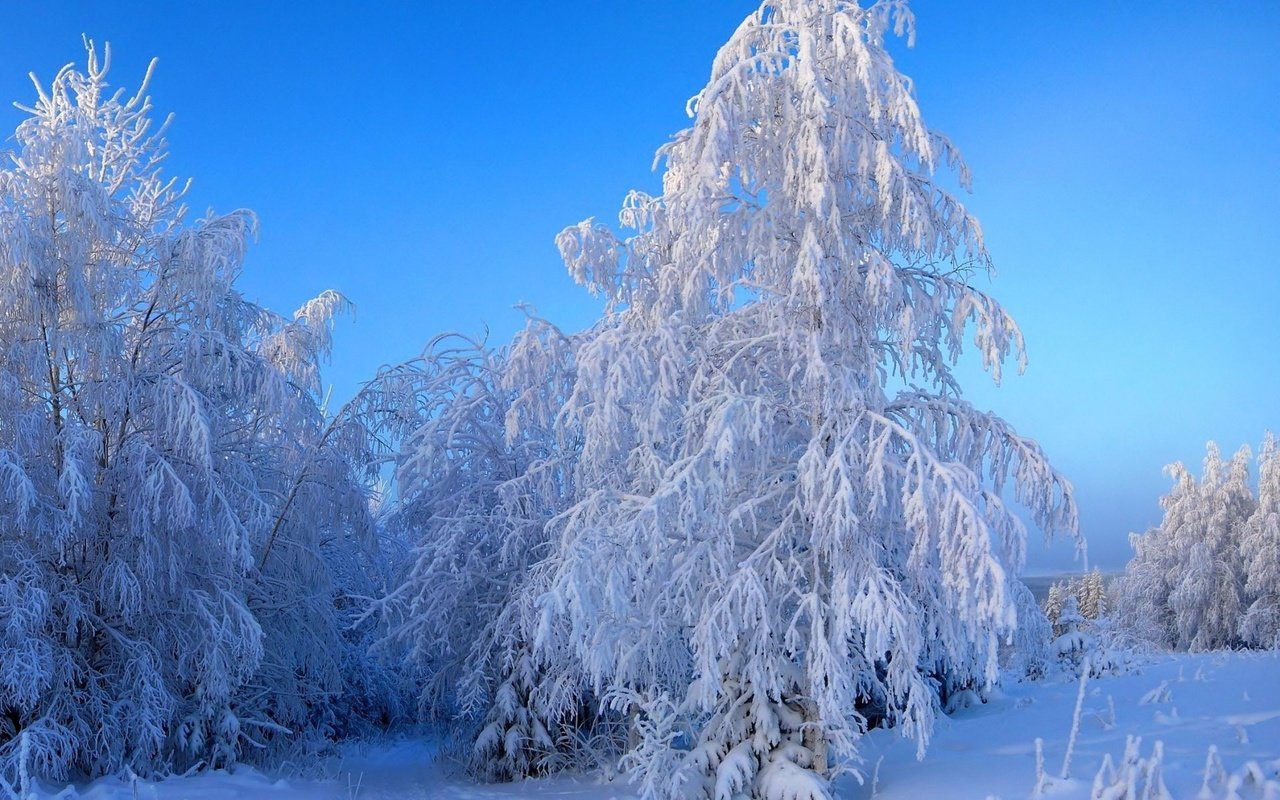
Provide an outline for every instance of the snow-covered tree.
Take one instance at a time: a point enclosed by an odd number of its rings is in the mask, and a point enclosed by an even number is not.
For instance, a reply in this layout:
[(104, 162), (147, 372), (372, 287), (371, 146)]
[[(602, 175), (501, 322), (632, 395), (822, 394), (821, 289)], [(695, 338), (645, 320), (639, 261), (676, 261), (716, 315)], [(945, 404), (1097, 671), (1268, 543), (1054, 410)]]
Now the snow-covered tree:
[(391, 640), (404, 644), (427, 676), (421, 706), (434, 716), (471, 723), (470, 769), (480, 777), (498, 781), (543, 774), (562, 766), (587, 704), (581, 672), (562, 649), (546, 646), (535, 653), (532, 642), (538, 620), (530, 588), (538, 566), (555, 544), (548, 539), (547, 522), (567, 505), (575, 443), (558, 439), (553, 424), (571, 388), (573, 376), (573, 342), (548, 324), (533, 319), (512, 345), (496, 351), (453, 335), (436, 338), (421, 358), (382, 373), (365, 391), (405, 396), (386, 405), (412, 411), (412, 424), (403, 431), (394, 478), (394, 503), (387, 513), (387, 526), (414, 546), (411, 562), (397, 589), (381, 604), (392, 619)]
[(1083, 630), (1085, 618), (1079, 609), (1078, 602), (1075, 595), (1068, 595), (1059, 614), (1056, 626), (1062, 631), (1054, 640), (1051, 649), (1058, 658), (1069, 663), (1073, 669), (1078, 668), (1091, 645), (1091, 640)]
[(0, 644), (0, 775), (22, 769), (53, 779), (75, 770), (94, 775), (128, 766), (139, 772), (220, 763), (248, 754), (269, 753), (328, 728), (344, 693), (342, 583), (360, 578), (371, 526), (357, 463), (324, 441), (317, 366), (327, 352), (331, 319), (346, 303), (335, 293), (321, 295), (288, 320), (246, 301), (233, 287), (256, 220), (245, 211), (188, 222), (181, 185), (162, 175), (163, 127), (154, 128), (144, 88), (132, 97), (107, 90), (107, 59), (90, 46), (86, 72), (63, 68), (30, 109), (0, 176)]
[(1203, 526), (1196, 530), (1183, 528), (1184, 537), (1174, 545), (1190, 556), (1181, 566), (1179, 578), (1170, 594), (1169, 603), (1174, 615), (1178, 648), (1196, 651), (1229, 647), (1238, 641), (1237, 628), (1244, 609), (1241, 599), (1244, 584), (1239, 555), (1244, 525), (1253, 512), (1255, 503), (1248, 481), (1249, 450), (1247, 446), (1240, 449), (1228, 465), (1222, 462), (1216, 446), (1210, 445), (1200, 489)]
[(1106, 584), (1100, 569), (1096, 568), (1079, 579), (1077, 593), (1080, 613), (1087, 619), (1094, 620), (1106, 615)]
[(632, 192), (621, 213), (626, 239), (589, 220), (562, 233), (558, 242), (572, 275), (608, 301), (607, 317), (577, 348), (577, 382), (558, 423), (581, 439), (573, 505), (552, 520), (559, 547), (549, 562), (542, 631), (565, 631), (596, 693), (634, 716), (637, 744), (627, 762), (650, 796), (828, 797), (828, 778), (853, 766), (859, 734), (881, 717), (925, 745), (942, 694), (995, 680), (999, 646), (1017, 627), (1014, 588), (1027, 533), (1005, 497), (1016, 498), (1045, 532), (1076, 530), (1070, 487), (1049, 465), (1037, 444), (963, 401), (952, 368), (968, 338), (997, 381), (1006, 358), (1023, 359), (1021, 334), (1005, 311), (968, 281), (988, 266), (978, 224), (935, 176), (945, 164), (968, 177), (952, 144), (922, 124), (909, 80), (897, 72), (883, 44), (889, 32), (910, 33), (913, 20), (903, 3), (779, 0), (748, 16), (717, 56), (708, 85), (689, 103), (694, 123), (659, 151), (665, 166), (661, 196)]
[(1003, 667), (1023, 676), (1035, 679), (1043, 676), (1049, 662), (1049, 652), (1053, 634), (1053, 626), (1047, 615), (1038, 605), (1033, 593), (1020, 579), (1011, 586), (1017, 619), (1017, 628), (1012, 637), (1005, 642), (1001, 662)]
[(1245, 579), (1245, 600), (1248, 605), (1239, 627), (1240, 637), (1254, 647), (1280, 647), (1280, 455), (1274, 435), (1268, 431), (1258, 458), (1258, 484), (1257, 507), (1245, 526), (1241, 549)]
[(1070, 594), (1070, 587), (1067, 581), (1054, 581), (1049, 588), (1044, 607), (1044, 613), (1051, 624), (1056, 625), (1066, 599)]
[(1135, 554), (1126, 567), (1126, 573), (1117, 583), (1117, 616), (1124, 626), (1140, 639), (1165, 647), (1172, 647), (1176, 639), (1174, 617), (1169, 602), (1169, 596), (1180, 576), (1180, 545), (1193, 534), (1182, 532), (1196, 530), (1202, 523), (1200, 508), (1200, 493), (1194, 476), (1180, 461), (1165, 467), (1165, 472), (1173, 479), (1173, 486), (1169, 494), (1159, 500), (1164, 513), (1161, 525), (1140, 535), (1135, 532), (1129, 536)]
[(1054, 625), (1058, 625), (1058, 617), (1067, 598), (1072, 596), (1077, 600), (1078, 611), (1085, 619), (1092, 620), (1098, 618), (1106, 613), (1106, 584), (1101, 572), (1096, 566), (1093, 571), (1076, 578), (1068, 578), (1054, 582), (1049, 588), (1045, 604), (1045, 613)]
[(1223, 461), (1216, 443), (1209, 442), (1200, 482), (1179, 462), (1165, 468), (1175, 482), (1172, 491), (1160, 501), (1165, 513), (1159, 528), (1129, 538), (1136, 551), (1116, 589), (1118, 620), (1132, 632), (1160, 646), (1196, 650), (1216, 649), (1240, 644), (1239, 628), (1245, 608), (1246, 577), (1240, 549), (1257, 505), (1249, 484), (1249, 448), (1241, 448), (1229, 462)]

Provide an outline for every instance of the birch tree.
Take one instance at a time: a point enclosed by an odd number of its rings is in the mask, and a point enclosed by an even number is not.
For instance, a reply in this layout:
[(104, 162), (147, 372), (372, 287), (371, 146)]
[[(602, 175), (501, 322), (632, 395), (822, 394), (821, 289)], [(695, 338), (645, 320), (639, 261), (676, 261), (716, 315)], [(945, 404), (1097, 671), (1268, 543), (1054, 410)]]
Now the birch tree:
[(1200, 491), (1194, 475), (1179, 461), (1164, 468), (1174, 482), (1169, 494), (1159, 500), (1164, 513), (1160, 525), (1142, 534), (1132, 533), (1129, 538), (1134, 554), (1117, 586), (1117, 616), (1121, 623), (1140, 638), (1163, 647), (1173, 647), (1177, 636), (1173, 611), (1169, 604), (1170, 594), (1177, 585), (1183, 564), (1182, 545), (1203, 523)]
[(1245, 580), (1245, 598), (1248, 605), (1240, 624), (1240, 636), (1249, 644), (1260, 647), (1280, 647), (1280, 459), (1275, 436), (1268, 431), (1258, 458), (1258, 484), (1257, 507), (1246, 525), (1241, 550)]
[(563, 648), (546, 641), (538, 652), (532, 646), (536, 624), (534, 583), (539, 565), (553, 548), (546, 525), (565, 506), (572, 491), (575, 441), (558, 439), (554, 424), (574, 377), (574, 342), (547, 323), (533, 319), (510, 346), (495, 350), (456, 335), (436, 337), (420, 358), (384, 372), (365, 390), (393, 398), (385, 406), (400, 409), (405, 424), (398, 438), (393, 504), (386, 514), (388, 528), (413, 546), (406, 573), (379, 607), (390, 621), (389, 637), (421, 668), (425, 681), (420, 704), (425, 713), (460, 731), (469, 748), (470, 772), (486, 780), (508, 780), (545, 774), (571, 763), (581, 728), (593, 723), (580, 670)]
[(884, 46), (890, 32), (911, 36), (912, 19), (904, 4), (780, 0), (748, 16), (716, 57), (708, 84), (688, 105), (694, 122), (658, 152), (664, 166), (661, 196), (631, 192), (620, 215), (625, 237), (592, 219), (564, 231), (558, 241), (571, 275), (607, 301), (606, 318), (577, 349), (577, 381), (559, 423), (581, 436), (573, 505), (551, 522), (559, 540), (542, 601), (543, 631), (566, 631), (595, 692), (634, 715), (637, 743), (626, 760), (646, 796), (829, 797), (829, 778), (855, 767), (858, 738), (877, 715), (923, 746), (945, 693), (995, 681), (999, 646), (1017, 627), (1013, 587), (1024, 556), (1025, 526), (1006, 501), (1017, 500), (1043, 531), (1076, 533), (1072, 491), (1035, 442), (962, 400), (953, 367), (967, 340), (997, 381), (1008, 358), (1024, 364), (1022, 336), (1008, 314), (969, 280), (989, 268), (979, 225), (937, 175), (949, 166), (966, 186), (969, 176), (952, 144), (922, 123), (909, 79), (897, 72)]
[(1241, 641), (1240, 629), (1247, 606), (1247, 556), (1250, 526), (1262, 518), (1249, 481), (1250, 448), (1242, 447), (1228, 463), (1223, 461), (1217, 444), (1209, 441), (1200, 481), (1180, 462), (1165, 468), (1175, 483), (1168, 496), (1161, 499), (1164, 514), (1159, 528), (1129, 538), (1136, 551), (1117, 587), (1117, 618), (1133, 632), (1159, 646), (1187, 650), (1209, 650), (1237, 646)]
[(1247, 446), (1240, 449), (1228, 464), (1222, 462), (1216, 446), (1211, 442), (1200, 487), (1201, 526), (1185, 529), (1174, 545), (1181, 557), (1177, 579), (1169, 598), (1169, 604), (1174, 615), (1178, 648), (1199, 651), (1230, 647), (1238, 641), (1237, 628), (1244, 609), (1242, 598), (1244, 580), (1241, 568), (1240, 547), (1245, 523), (1252, 514), (1255, 503), (1249, 483), (1248, 468), (1251, 454)]
[(318, 401), (318, 365), (327, 353), (332, 318), (346, 303), (338, 294), (325, 293), (288, 319), (246, 301), (234, 285), (257, 220), (247, 210), (191, 221), (182, 203), (185, 187), (162, 173), (164, 125), (154, 125), (145, 86), (132, 96), (107, 88), (108, 53), (89, 46), (87, 70), (62, 69), (26, 113), (0, 176), (0, 620), (0, 778), (22, 771), (54, 780), (75, 771), (94, 775), (128, 767), (140, 772), (182, 769), (271, 753), (331, 729), (350, 669), (340, 608), (345, 582), (360, 579), (370, 527), (359, 462), (328, 445)]

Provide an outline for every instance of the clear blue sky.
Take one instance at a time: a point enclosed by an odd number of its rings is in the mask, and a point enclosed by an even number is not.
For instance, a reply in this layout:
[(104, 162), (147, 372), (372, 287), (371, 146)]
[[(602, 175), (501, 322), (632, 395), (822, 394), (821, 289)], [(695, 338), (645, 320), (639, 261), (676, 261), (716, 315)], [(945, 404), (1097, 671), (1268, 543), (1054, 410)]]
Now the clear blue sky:
[[(658, 188), (650, 166), (654, 149), (685, 124), (684, 101), (701, 87), (716, 49), (754, 4), (737, 0), (623, 3), (181, 3), (143, 12), (142, 3), (18, 1), (7, 6), (0, 32), (0, 99), (30, 101), (29, 70), (48, 80), (62, 63), (81, 60), (80, 33), (114, 45), (116, 85), (135, 86), (151, 56), (161, 58), (152, 91), (158, 110), (175, 113), (170, 171), (193, 178), (192, 209), (254, 208), (263, 225), (241, 285), (249, 296), (285, 312), (323, 288), (336, 287), (357, 302), (358, 318), (343, 325), (329, 378), (343, 397), (380, 364), (413, 356), (433, 333), (450, 329), (507, 339), (522, 321), (511, 305), (524, 300), (567, 329), (584, 326), (599, 309), (565, 274), (551, 241), (558, 230), (589, 215), (612, 221), (628, 188)], [(1280, 4), (1274, 0), (1069, 3), (917, 1), (917, 48), (897, 48), (901, 68), (916, 80), (924, 117), (960, 145), (976, 177), (970, 205), (982, 220), (1000, 273), (990, 289), (1017, 316), (1028, 338), (1031, 368), (996, 390), (981, 375), (968, 379), (969, 396), (1039, 440), (1076, 485), (1094, 562), (1117, 568), (1127, 557), (1126, 533), (1158, 523), (1163, 464), (1178, 459), (1199, 463), (1207, 438), (1230, 450), (1280, 426)], [(1066, 563), (1062, 552), (1032, 546), (1032, 568)], [(0, 129), (12, 131), (20, 112), (4, 108)]]

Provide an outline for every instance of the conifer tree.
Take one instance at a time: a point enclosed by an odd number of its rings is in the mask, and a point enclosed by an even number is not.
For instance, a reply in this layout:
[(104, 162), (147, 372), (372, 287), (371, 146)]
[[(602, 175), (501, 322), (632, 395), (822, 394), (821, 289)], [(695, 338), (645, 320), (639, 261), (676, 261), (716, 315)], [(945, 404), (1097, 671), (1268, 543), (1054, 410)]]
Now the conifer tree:
[(1055, 581), (1050, 586), (1046, 598), (1044, 611), (1047, 618), (1052, 625), (1056, 626), (1067, 597), (1070, 595), (1069, 586), (1065, 581)]
[(1105, 581), (1099, 568), (1095, 567), (1092, 571), (1085, 575), (1079, 580), (1077, 594), (1080, 612), (1086, 619), (1094, 620), (1106, 615), (1106, 592)]

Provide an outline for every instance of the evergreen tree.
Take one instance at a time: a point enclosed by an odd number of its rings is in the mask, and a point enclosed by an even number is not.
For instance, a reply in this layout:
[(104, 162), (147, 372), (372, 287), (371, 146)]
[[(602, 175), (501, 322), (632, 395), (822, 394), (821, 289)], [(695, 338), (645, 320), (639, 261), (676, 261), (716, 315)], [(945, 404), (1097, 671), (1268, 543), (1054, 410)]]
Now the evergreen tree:
[(1051, 624), (1057, 626), (1059, 617), (1061, 613), (1067, 597), (1070, 596), (1070, 587), (1066, 581), (1054, 581), (1049, 588), (1045, 604), (1044, 613)]
[(1077, 596), (1080, 612), (1086, 619), (1094, 620), (1106, 615), (1106, 589), (1105, 582), (1100, 570), (1095, 567), (1092, 571), (1081, 578), (1078, 584)]

